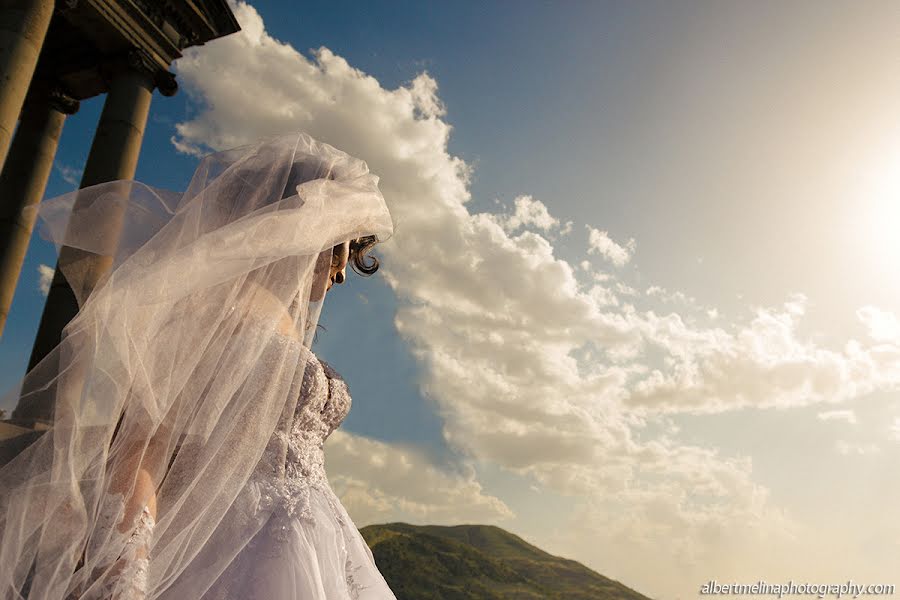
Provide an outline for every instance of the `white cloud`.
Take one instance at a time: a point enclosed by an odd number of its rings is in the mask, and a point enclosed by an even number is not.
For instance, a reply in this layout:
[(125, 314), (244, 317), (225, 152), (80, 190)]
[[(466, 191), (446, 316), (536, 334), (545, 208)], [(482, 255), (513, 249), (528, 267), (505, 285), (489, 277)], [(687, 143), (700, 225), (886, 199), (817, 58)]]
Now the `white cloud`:
[[(547, 208), (543, 203), (529, 195), (523, 195), (514, 199), (514, 213), (497, 215), (496, 220), (507, 233), (512, 233), (521, 228), (530, 226), (542, 231), (547, 232), (559, 228), (559, 220), (551, 216)], [(571, 229), (570, 223), (566, 226)]]
[(880, 453), (880, 449), (875, 443), (865, 443), (851, 442), (843, 440), (837, 440), (835, 444), (835, 448), (838, 453), (845, 456), (852, 455), (857, 455), (862, 456)]
[(615, 287), (617, 292), (621, 295), (628, 296), (638, 296), (638, 291), (632, 287), (628, 285), (621, 282), (617, 282)]
[(599, 254), (614, 265), (620, 267), (626, 264), (630, 259), (636, 247), (636, 243), (633, 238), (629, 239), (624, 246), (618, 244), (610, 238), (607, 231), (602, 231), (587, 225), (586, 226), (589, 231), (589, 241), (588, 254)]
[(465, 473), (449, 473), (436, 466), (420, 451), (413, 447), (386, 443), (337, 430), (328, 438), (325, 449), (330, 482), (358, 526), (379, 522), (400, 521), (426, 524), (456, 524), (462, 522), (493, 522), (510, 518), (514, 515), (503, 501), (484, 492), (472, 468), (467, 468)]
[(796, 327), (805, 310), (803, 297), (794, 295), (779, 309), (758, 309), (750, 322), (727, 328), (704, 329), (690, 326), (676, 312), (661, 317), (650, 311), (636, 326), (642, 329), (647, 344), (665, 353), (669, 359), (667, 369), (655, 368), (645, 377), (635, 380), (628, 399), (629, 405), (646, 410), (668, 412), (716, 412), (749, 406), (782, 408), (820, 403), (837, 403), (852, 400), (880, 389), (893, 389), (900, 383), (900, 347), (889, 345), (865, 347), (852, 340), (839, 350), (825, 348), (799, 337)]
[(820, 412), (816, 415), (818, 419), (824, 421), (842, 421), (854, 425), (858, 423), (857, 416), (853, 410), (843, 409), (838, 410), (832, 410)]
[[(549, 235), (569, 231), (536, 198), (519, 196), (512, 211), (479, 214), (469, 210), (471, 167), (446, 149), (451, 127), (445, 122), (436, 80), (423, 72), (406, 85), (389, 90), (324, 47), (308, 57), (269, 36), (256, 10), (239, 2), (234, 9), (243, 31), (188, 51), (175, 65), (182, 85), (201, 107), (190, 120), (177, 124), (176, 147), (189, 154), (230, 147), (270, 134), (300, 130), (363, 159), (377, 175), (395, 221), (395, 235), (381, 246), (383, 276), (398, 297), (395, 326), (421, 364), (421, 392), (435, 402), (444, 423), (445, 440), (467, 463), (490, 464), (530, 480), (541, 489), (586, 500), (583, 513), (563, 531), (565, 515), (550, 515), (575, 557), (589, 563), (601, 556), (606, 573), (630, 573), (646, 582), (646, 564), (680, 559), (652, 583), (658, 592), (684, 589), (688, 577), (708, 576), (705, 560), (732, 552), (749, 569), (765, 560), (764, 541), (780, 541), (791, 528), (790, 518), (773, 507), (765, 489), (753, 481), (751, 462), (665, 437), (643, 440), (641, 428), (671, 412), (713, 412), (745, 407), (784, 407), (850, 400), (900, 381), (900, 350), (894, 345), (865, 346), (853, 341), (840, 350), (826, 349), (802, 338), (796, 329), (804, 308), (803, 297), (790, 297), (782, 307), (759, 309), (749, 322), (700, 329), (679, 312), (662, 315), (636, 308), (642, 296), (621, 301), (616, 294), (634, 292), (611, 275), (592, 273), (592, 285), (581, 285), (575, 274), (585, 270), (557, 257)], [(329, 450), (330, 465), (340, 465), (343, 498), (368, 519), (392, 518), (397, 512), (424, 520), (461, 518), (461, 511), (474, 510), (470, 518), (504, 519), (503, 501), (484, 492), (471, 470), (455, 476), (441, 471), (408, 448), (338, 434)], [(631, 259), (636, 242), (615, 243), (606, 232), (590, 228), (590, 251), (621, 267)], [(403, 477), (382, 465), (415, 465)], [(428, 491), (428, 485), (452, 495), (445, 501)], [(424, 484), (409, 479), (413, 472), (422, 472)], [(621, 546), (633, 552), (603, 554)]]
[(39, 285), (39, 289), (42, 295), (47, 296), (49, 293), (50, 288), (55, 271), (53, 267), (43, 264), (38, 265), (39, 280), (38, 285)]
[[(645, 294), (649, 297), (655, 297), (665, 302), (671, 303), (675, 303), (691, 307), (697, 307), (697, 303), (696, 299), (680, 291), (671, 292), (657, 285), (652, 285), (645, 289)], [(708, 314), (716, 309), (711, 309), (706, 312)]]
[[(579, 508), (571, 513), (552, 547), (568, 549), (588, 558), (588, 565), (617, 580), (639, 582), (694, 582), (708, 580), (713, 572), (718, 580), (740, 580), (748, 577), (747, 565), (752, 565), (753, 572), (771, 578), (786, 564), (799, 571), (795, 555), (802, 547), (798, 527), (786, 513), (773, 507), (766, 489), (752, 480), (750, 461), (724, 458), (709, 450), (693, 447), (671, 447), (648, 445), (641, 473), (619, 489), (604, 489), (602, 493), (585, 496)], [(658, 597), (678, 597), (673, 588), (656, 586)], [(656, 556), (652, 578), (647, 577), (647, 556)], [(737, 522), (741, 535), (735, 535)]]
[(446, 109), (439, 97), (437, 92), (438, 90), (436, 81), (429, 77), (417, 77), (411, 82), (410, 91), (413, 98), (416, 115), (423, 118), (441, 117), (446, 114)]
[(76, 187), (79, 185), (83, 170), (58, 163), (54, 163), (54, 167), (65, 182)]
[(866, 306), (861, 308), (857, 312), (857, 316), (867, 329), (870, 337), (874, 340), (882, 342), (896, 342), (900, 343), (900, 321), (895, 314), (885, 311), (873, 306)]

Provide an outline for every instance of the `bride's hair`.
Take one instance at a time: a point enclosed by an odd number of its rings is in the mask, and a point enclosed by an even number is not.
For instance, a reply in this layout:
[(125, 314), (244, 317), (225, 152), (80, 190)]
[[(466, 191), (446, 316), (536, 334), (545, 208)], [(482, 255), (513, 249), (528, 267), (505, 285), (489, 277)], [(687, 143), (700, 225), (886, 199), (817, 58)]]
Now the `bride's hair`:
[[(368, 256), (367, 254), (379, 241), (376, 236), (372, 235), (354, 239), (350, 241), (350, 253), (351, 265), (354, 271), (360, 275), (369, 276), (373, 274), (378, 270), (380, 263), (378, 259), (374, 256)], [(365, 261), (366, 257), (372, 261), (368, 265)]]

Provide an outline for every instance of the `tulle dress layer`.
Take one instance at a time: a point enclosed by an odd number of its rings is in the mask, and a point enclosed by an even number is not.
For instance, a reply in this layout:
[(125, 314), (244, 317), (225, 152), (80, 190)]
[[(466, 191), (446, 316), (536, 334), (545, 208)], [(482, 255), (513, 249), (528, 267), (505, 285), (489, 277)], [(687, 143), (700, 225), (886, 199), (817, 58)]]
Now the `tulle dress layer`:
[[(52, 426), (0, 468), (0, 598), (42, 600), (144, 598), (148, 600), (394, 598), (360, 535), (328, 484), (324, 469), (323, 444), (351, 406), (345, 383), (309, 350), (324, 299), (334, 245), (361, 237), (390, 238), (393, 225), (377, 179), (363, 162), (300, 132), (278, 136), (204, 157), (184, 193), (161, 190), (133, 180), (102, 183), (36, 204), (39, 233), (60, 251), (58, 270), (74, 293), (79, 310), (62, 332), (60, 343), (3, 397), (18, 418), (52, 421)], [(295, 337), (274, 334), (289, 320)]]
[(250, 504), (270, 515), (264, 526), (234, 559), (213, 587), (203, 596), (204, 600), (395, 600), (394, 595), (376, 566), (372, 552), (329, 484), (325, 470), (323, 445), (327, 437), (338, 427), (349, 412), (351, 401), (347, 386), (338, 373), (299, 342), (286, 336), (277, 336), (276, 343), (298, 345), (306, 363), (300, 397), (289, 433), (276, 432), (276, 436), (286, 436), (287, 451), (283, 476), (272, 476), (268, 467), (277, 456), (266, 456), (241, 494), (250, 496)]

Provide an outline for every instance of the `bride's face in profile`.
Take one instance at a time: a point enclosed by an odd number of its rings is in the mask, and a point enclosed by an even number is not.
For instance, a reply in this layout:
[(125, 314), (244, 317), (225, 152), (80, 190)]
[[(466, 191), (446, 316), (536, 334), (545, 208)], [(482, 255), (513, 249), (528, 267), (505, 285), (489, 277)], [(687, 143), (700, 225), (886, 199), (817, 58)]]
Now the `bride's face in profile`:
[(331, 263), (329, 274), (329, 279), (326, 288), (326, 292), (331, 289), (332, 285), (336, 284), (340, 284), (344, 282), (346, 278), (346, 269), (350, 255), (350, 242), (347, 241), (334, 247), (332, 252)]

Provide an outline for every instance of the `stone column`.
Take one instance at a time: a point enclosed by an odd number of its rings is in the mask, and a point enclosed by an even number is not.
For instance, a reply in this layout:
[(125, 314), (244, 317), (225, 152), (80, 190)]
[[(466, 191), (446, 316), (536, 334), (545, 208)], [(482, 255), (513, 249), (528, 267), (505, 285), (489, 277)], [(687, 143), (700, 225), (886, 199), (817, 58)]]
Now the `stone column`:
[[(121, 69), (111, 77), (109, 91), (93, 141), (81, 183), (82, 188), (109, 181), (134, 178), (154, 85), (154, 74), (130, 54), (128, 67)], [(29, 371), (49, 354), (60, 342), (63, 329), (77, 313), (79, 308), (78, 299), (84, 299), (109, 271), (113, 257), (94, 254), (80, 249), (62, 246), (28, 366)], [(52, 405), (23, 407), (19, 405), (12, 416), (18, 420), (52, 421)], [(74, 292), (62, 273), (60, 265), (79, 263), (78, 270), (84, 275), (81, 289)], [(105, 215), (104, 223), (97, 223), (107, 236), (119, 236), (123, 213)]]
[(44, 194), (66, 116), (77, 111), (80, 103), (56, 90), (36, 89), (32, 86), (33, 90), (26, 103), (6, 162), (0, 174), (0, 336), (3, 331), (13, 298), (19, 276), (29, 243), (36, 215), (33, 211), (23, 212), (26, 207), (39, 203)]
[(53, 13), (55, 0), (4, 0), (0, 6), (0, 166), (5, 160), (14, 129), (24, 102)]

